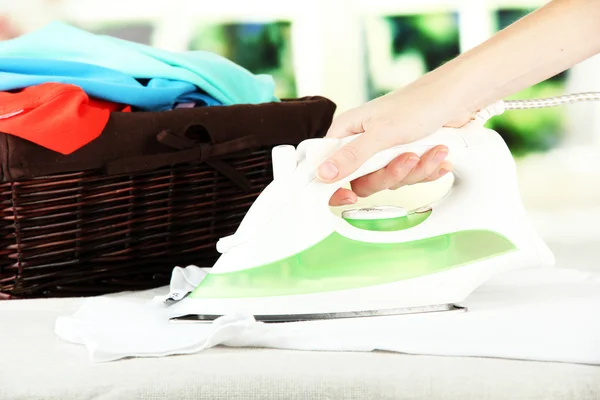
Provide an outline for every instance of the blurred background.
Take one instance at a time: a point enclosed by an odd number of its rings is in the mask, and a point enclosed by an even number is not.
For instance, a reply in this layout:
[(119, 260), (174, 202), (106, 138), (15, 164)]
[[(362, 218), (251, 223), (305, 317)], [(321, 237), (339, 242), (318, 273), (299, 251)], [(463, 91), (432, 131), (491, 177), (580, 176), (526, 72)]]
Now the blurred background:
[[(41, 27), (52, 20), (61, 20), (92, 32), (105, 34), (173, 51), (206, 50), (220, 54), (254, 72), (271, 74), (277, 82), (277, 95), (282, 98), (321, 94), (336, 102), (341, 112), (406, 84), (487, 38), (545, 3), (541, 0), (308, 0), (296, 1), (274, 0), (229, 0), (209, 1), (185, 0), (0, 0), (0, 40), (8, 40)], [(518, 165), (522, 194), (531, 218), (555, 252), (561, 265), (582, 268), (598, 268), (600, 236), (600, 102), (539, 110), (513, 111), (493, 119), (487, 125), (502, 134), (512, 150)], [(513, 98), (544, 97), (584, 91), (600, 91), (600, 57), (594, 57), (559, 75), (514, 95)]]

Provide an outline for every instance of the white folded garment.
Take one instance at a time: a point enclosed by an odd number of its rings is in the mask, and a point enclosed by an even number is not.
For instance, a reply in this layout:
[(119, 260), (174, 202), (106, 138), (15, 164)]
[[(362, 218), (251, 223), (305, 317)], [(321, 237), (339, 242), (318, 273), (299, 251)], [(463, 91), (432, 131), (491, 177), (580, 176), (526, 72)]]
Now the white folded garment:
[[(157, 297), (150, 301), (137, 294), (116, 297), (108, 296), (87, 299), (75, 315), (57, 319), (55, 331), (62, 340), (85, 345), (92, 361), (111, 361), (127, 357), (151, 357), (193, 353), (219, 345), (238, 347), (264, 347), (284, 349), (332, 351), (370, 351), (379, 350), (414, 354), (489, 357), (594, 364), (600, 363), (600, 274), (564, 269), (538, 269), (519, 271), (503, 274), (477, 289), (463, 304), (470, 310), (465, 313), (439, 313), (278, 324), (257, 323), (251, 315), (231, 315), (223, 317), (210, 324), (171, 324), (168, 317), (178, 315), (168, 302), (169, 295)], [(171, 291), (180, 292), (180, 284), (186, 291), (195, 286), (193, 279), (202, 279), (205, 273), (197, 267), (174, 270)]]

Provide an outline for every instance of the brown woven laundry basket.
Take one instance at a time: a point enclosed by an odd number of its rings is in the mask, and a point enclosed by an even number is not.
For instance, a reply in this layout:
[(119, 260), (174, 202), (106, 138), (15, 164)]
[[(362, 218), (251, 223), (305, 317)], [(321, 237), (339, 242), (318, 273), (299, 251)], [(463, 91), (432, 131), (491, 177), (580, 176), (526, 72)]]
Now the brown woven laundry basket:
[(210, 268), (218, 256), (214, 245), (219, 238), (233, 233), (251, 204), (272, 178), (270, 151), (273, 146), (281, 144), (297, 144), (303, 140), (324, 135), (331, 122), (335, 108), (333, 102), (321, 97), (308, 97), (267, 104), (224, 106), (154, 112), (113, 113), (101, 137), (70, 155), (61, 155), (16, 137), (0, 134), (1, 177), (0, 190), (1, 213), (0, 238), (0, 299), (97, 295), (126, 290), (137, 290), (167, 285), (174, 266), (196, 265)]

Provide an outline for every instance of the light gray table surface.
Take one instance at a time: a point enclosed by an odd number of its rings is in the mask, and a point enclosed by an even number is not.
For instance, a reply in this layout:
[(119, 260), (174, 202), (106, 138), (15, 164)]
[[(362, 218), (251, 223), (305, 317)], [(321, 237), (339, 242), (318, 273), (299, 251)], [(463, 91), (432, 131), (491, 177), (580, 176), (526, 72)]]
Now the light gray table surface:
[[(145, 359), (134, 359), (98, 364), (89, 361), (84, 347), (63, 342), (52, 332), (57, 316), (70, 314), (78, 308), (81, 298), (8, 301), (0, 302), (0, 400), (39, 399), (250, 399), (471, 399), (484, 400), (499, 399), (582, 400), (600, 399), (600, 367), (583, 365), (482, 358), (420, 356), (380, 352), (366, 353), (281, 351), (277, 350), (215, 348), (195, 355)], [(596, 269), (600, 248), (582, 243), (578, 245), (551, 245), (561, 266), (577, 259), (581, 269)]]

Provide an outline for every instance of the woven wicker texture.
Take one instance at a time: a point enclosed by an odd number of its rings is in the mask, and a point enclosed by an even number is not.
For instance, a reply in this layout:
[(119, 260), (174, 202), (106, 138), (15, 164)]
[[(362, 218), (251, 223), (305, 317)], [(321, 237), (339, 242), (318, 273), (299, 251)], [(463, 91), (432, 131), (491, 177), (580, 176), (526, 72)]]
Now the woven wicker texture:
[(233, 233), (252, 203), (272, 178), (270, 147), (249, 154), (224, 157), (223, 161), (245, 176), (251, 184), (251, 190), (246, 192), (206, 164), (174, 166), (128, 176), (108, 176), (100, 172), (78, 172), (0, 184), (0, 199), (2, 207), (0, 258), (0, 298), (28, 298), (96, 295), (126, 290), (139, 290), (168, 284), (173, 267), (190, 265), (211, 267), (218, 255), (214, 246), (219, 238)]

